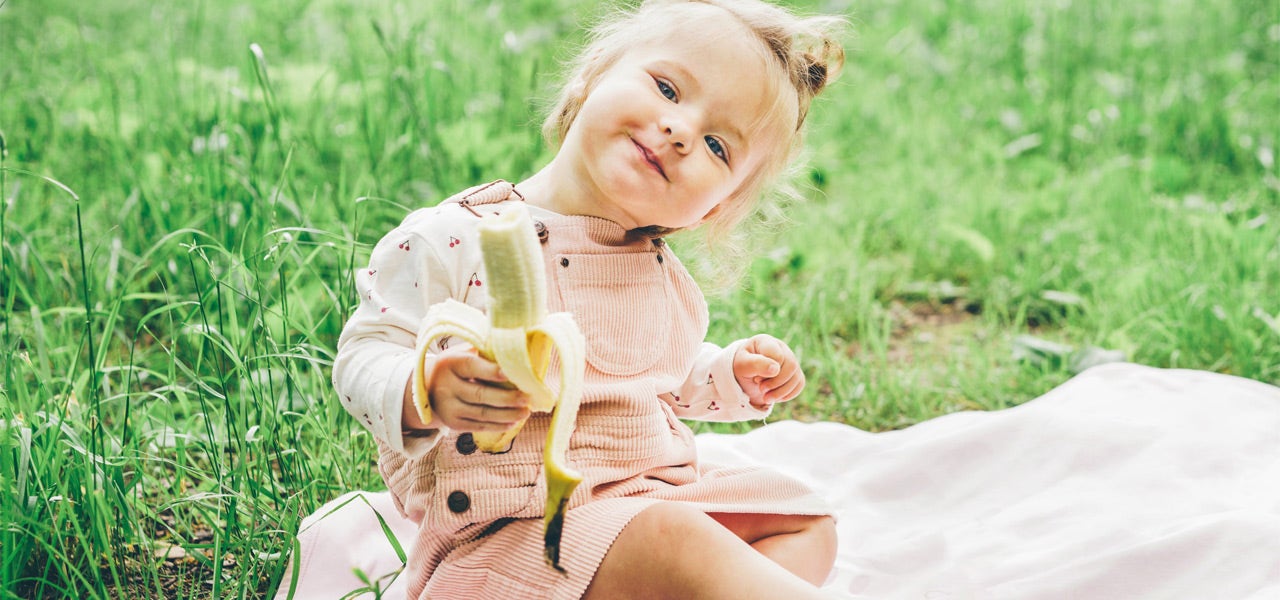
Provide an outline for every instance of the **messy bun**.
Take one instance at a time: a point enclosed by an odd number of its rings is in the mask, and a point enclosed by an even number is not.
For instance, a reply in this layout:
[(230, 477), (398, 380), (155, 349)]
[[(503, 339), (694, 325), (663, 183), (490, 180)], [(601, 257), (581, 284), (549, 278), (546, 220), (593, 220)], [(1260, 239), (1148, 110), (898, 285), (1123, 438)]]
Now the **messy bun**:
[(802, 126), (811, 101), (830, 83), (837, 78), (843, 66), (845, 56), (842, 44), (838, 42), (839, 33), (845, 29), (847, 22), (842, 18), (830, 16), (811, 16), (805, 17), (794, 15), (779, 7), (761, 2), (737, 0), (685, 0), (713, 5), (730, 12), (759, 37), (785, 72), (797, 94), (799, 112), (796, 123), (797, 131)]

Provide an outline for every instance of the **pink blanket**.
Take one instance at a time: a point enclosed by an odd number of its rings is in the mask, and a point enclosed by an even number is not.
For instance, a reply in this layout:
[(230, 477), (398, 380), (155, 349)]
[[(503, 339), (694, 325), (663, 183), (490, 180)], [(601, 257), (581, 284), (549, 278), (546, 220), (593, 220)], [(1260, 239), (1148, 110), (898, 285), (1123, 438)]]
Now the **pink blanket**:
[[(869, 433), (836, 423), (777, 422), (743, 435), (699, 435), (703, 460), (720, 463), (769, 465), (809, 483), (838, 508), (840, 545), (836, 568), (826, 586), (833, 597), (889, 599), (1280, 599), (1280, 389), (1253, 381), (1200, 371), (1164, 370), (1127, 364), (1096, 367), (1037, 399), (1007, 411), (954, 413), (897, 432)], [(373, 580), (402, 566), (373, 513), (375, 508), (408, 551), (414, 527), (398, 517), (386, 493), (359, 492), (336, 499), (305, 520), (295, 564), (298, 576), (293, 599), (337, 598), (364, 585), (352, 572), (358, 567)], [(403, 595), (398, 582), (384, 583), (385, 598)], [(291, 578), (287, 575), (277, 598), (289, 598)]]

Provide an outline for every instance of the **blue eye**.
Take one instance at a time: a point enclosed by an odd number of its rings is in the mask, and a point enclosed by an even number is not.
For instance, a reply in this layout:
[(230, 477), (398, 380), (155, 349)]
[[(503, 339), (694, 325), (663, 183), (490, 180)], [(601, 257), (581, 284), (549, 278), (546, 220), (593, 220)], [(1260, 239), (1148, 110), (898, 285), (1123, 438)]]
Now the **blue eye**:
[(709, 149), (718, 157), (727, 163), (728, 161), (727, 152), (720, 140), (711, 136), (706, 136), (705, 139)]
[(675, 101), (677, 100), (677, 95), (675, 90), (667, 83), (661, 80), (655, 80), (659, 91), (665, 97), (670, 100)]

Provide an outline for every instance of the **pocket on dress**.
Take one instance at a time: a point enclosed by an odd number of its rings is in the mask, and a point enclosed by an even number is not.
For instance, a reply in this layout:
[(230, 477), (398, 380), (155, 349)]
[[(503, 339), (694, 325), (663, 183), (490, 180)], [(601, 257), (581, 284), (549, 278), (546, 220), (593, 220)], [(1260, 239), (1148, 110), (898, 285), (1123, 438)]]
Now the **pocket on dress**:
[(653, 252), (599, 255), (573, 254), (557, 255), (555, 259), (558, 289), (565, 309), (572, 313), (586, 337), (588, 363), (603, 373), (622, 376), (636, 375), (652, 368), (666, 351), (671, 327), (671, 311), (669, 291), (663, 267)]

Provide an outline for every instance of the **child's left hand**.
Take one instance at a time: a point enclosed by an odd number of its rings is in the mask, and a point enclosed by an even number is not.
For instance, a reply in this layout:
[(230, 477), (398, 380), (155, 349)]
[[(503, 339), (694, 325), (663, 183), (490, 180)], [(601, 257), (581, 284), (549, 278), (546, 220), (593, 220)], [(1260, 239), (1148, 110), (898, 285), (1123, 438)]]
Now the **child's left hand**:
[(763, 408), (777, 402), (786, 402), (798, 396), (805, 384), (805, 377), (794, 353), (785, 342), (766, 334), (758, 334), (749, 339), (735, 354), (733, 360), (733, 370), (738, 384), (750, 399), (752, 405)]

